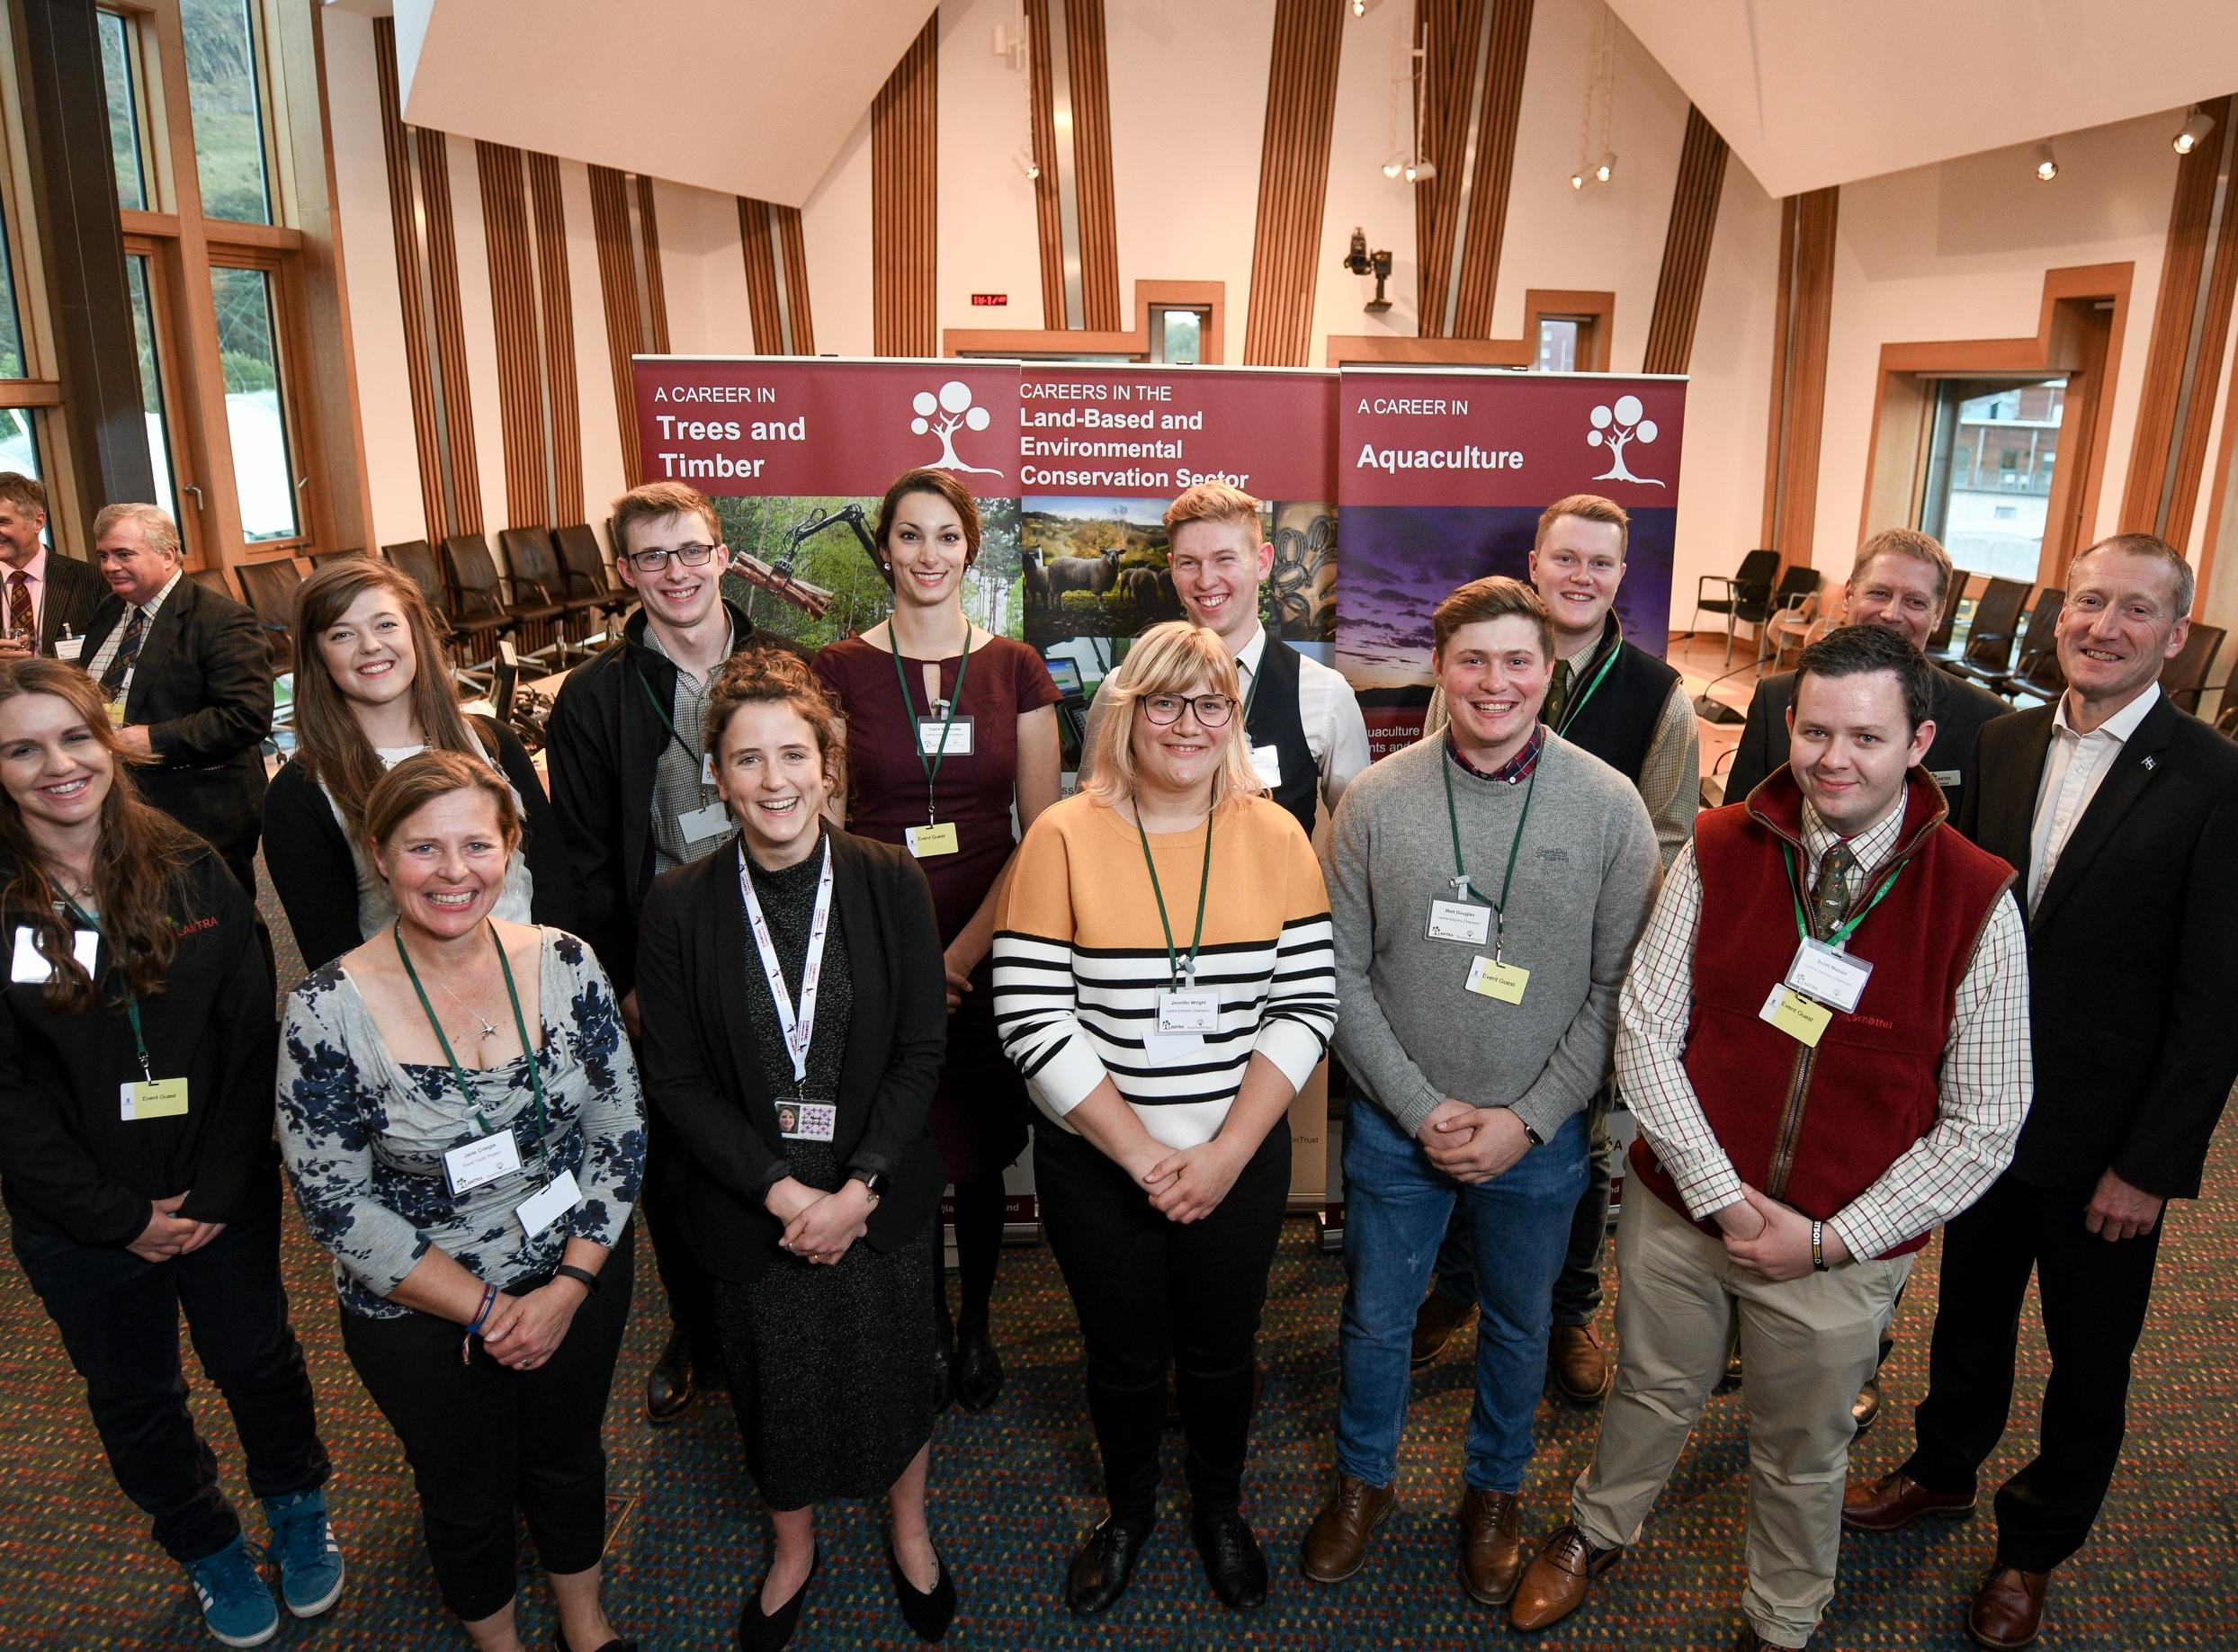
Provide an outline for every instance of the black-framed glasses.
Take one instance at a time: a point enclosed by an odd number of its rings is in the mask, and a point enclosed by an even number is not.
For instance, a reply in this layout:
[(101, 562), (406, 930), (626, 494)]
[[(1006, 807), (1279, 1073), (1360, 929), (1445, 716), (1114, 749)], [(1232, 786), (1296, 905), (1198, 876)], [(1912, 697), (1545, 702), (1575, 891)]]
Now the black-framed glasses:
[(706, 565), (717, 548), (705, 543), (690, 543), (672, 549), (652, 549), (627, 555), (625, 558), (642, 573), (658, 574), (667, 567), (672, 556), (687, 567)]
[(1177, 722), (1185, 708), (1192, 710), (1199, 725), (1207, 728), (1221, 728), (1231, 721), (1236, 703), (1230, 696), (1213, 693), (1193, 697), (1166, 694), (1145, 696), (1139, 702), (1147, 719), (1153, 726), (1167, 727)]

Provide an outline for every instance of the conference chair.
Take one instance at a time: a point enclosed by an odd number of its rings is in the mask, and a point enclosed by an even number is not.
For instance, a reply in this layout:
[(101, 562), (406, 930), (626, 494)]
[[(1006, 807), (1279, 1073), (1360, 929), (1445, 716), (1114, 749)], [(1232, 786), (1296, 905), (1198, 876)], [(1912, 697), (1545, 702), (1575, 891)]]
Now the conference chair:
[(2181, 709), (2196, 713), (2205, 693), (2211, 691), (2207, 679), (2226, 634), (2224, 627), (2193, 623), (2183, 648), (2163, 665), (2159, 680), (2162, 692)]
[(2063, 589), (2046, 586), (2038, 594), (2021, 631), (2017, 658), (2009, 670), (1994, 670), (1962, 659), (1950, 667), (1956, 674), (1985, 685), (2001, 695), (2010, 695), (2014, 684), (2028, 677), (2042, 657), (2054, 652), (2056, 623), (2063, 605)]
[(471, 630), (459, 621), (451, 591), (433, 545), (424, 538), (391, 543), (381, 548), (383, 558), (415, 583), (444, 628), (444, 640), (453, 654), (452, 673), (455, 682), (477, 694), (488, 693), (495, 662), (495, 650), (471, 666), (457, 663), (474, 638)]
[[(1748, 551), (1732, 576), (1700, 575), (1697, 581), (1696, 621), (1703, 612), (1720, 613), (1725, 617), (1725, 665), (1730, 667), (1736, 621), (1751, 617), (1743, 610), (1753, 610), (1757, 616), (1752, 622), (1760, 624), (1781, 558), (1776, 549), (1758, 549)], [(1722, 586), (1722, 594), (1713, 597), (1707, 592), (1712, 585)]]
[(292, 677), (298, 668), (296, 640), (292, 632), (295, 594), (303, 578), (291, 556), (235, 565), (243, 596), (255, 616), (268, 649), (274, 701), (273, 723), (274, 730), (292, 730)]
[(560, 669), (591, 651), (569, 635), (570, 625), (598, 606), (596, 596), (570, 596), (565, 593), (564, 573), (547, 528), (538, 526), (502, 530), (498, 539), (512, 594), (516, 603), (532, 599), (558, 612), (550, 625), (551, 638), (541, 647), (522, 656), (551, 670)]
[(1738, 604), (1734, 617), (1758, 626), (1757, 665), (1759, 673), (1767, 657), (1772, 657), (1776, 630), (1793, 630), (1798, 637), (1808, 629), (1809, 615), (1814, 614), (1822, 577), (1815, 568), (1801, 564), (1787, 567), (1769, 597), (1760, 604)]
[(1937, 626), (1926, 640), (1923, 650), (1931, 659), (1947, 651), (1959, 610), (1973, 576), (1965, 571), (1953, 568), (1946, 602)]
[[(595, 610), (609, 622), (633, 604), (635, 596), (611, 576), (594, 530), (585, 523), (559, 528), (552, 536), (562, 563), (562, 596), (595, 598)], [(605, 640), (605, 630), (585, 638), (586, 646), (599, 646)]]
[(188, 570), (189, 578), (206, 588), (234, 600), (238, 600), (221, 567), (206, 567)]
[(455, 605), (452, 617), (471, 633), (469, 652), (479, 656), (483, 647), (488, 648), (489, 659), (477, 658), (470, 670), (483, 671), (496, 656), (498, 638), (511, 638), (518, 648), (529, 633), (544, 629), (559, 612), (554, 604), (536, 603), (524, 603), (508, 600), (502, 576), (481, 533), (451, 534), (442, 548)]
[(2032, 587), (2029, 582), (1992, 578), (1978, 601), (1964, 649), (1955, 657), (1938, 656), (1937, 663), (1972, 676), (1965, 668), (1972, 665), (1995, 677), (2011, 670), (2013, 646), (2022, 611)]
[(308, 559), (315, 570), (345, 558), (368, 557), (369, 553), (363, 547), (310, 553)]

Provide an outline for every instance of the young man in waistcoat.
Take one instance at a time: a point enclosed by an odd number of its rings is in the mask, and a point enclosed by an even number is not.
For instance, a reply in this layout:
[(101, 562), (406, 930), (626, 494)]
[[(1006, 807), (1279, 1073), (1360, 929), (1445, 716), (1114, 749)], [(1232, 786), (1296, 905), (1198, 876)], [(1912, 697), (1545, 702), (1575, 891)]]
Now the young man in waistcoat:
[[(1625, 571), (1629, 522), (1624, 507), (1600, 496), (1576, 495), (1556, 501), (1541, 514), (1528, 565), (1529, 578), (1553, 614), (1556, 661), (1543, 715), (1547, 726), (1630, 779), (1649, 809), (1664, 869), (1690, 839), (1700, 791), (1699, 731), (1692, 702), (1674, 668), (1626, 640), (1613, 606)], [(1548, 1363), (1553, 1384), (1571, 1403), (1590, 1406), (1606, 1397), (1615, 1371), (1592, 1326), (1602, 1302), (1600, 1263), (1615, 1166), (1615, 1146), (1606, 1129), (1606, 1094), (1591, 1110), (1588, 1186), (1574, 1215), (1569, 1248), (1555, 1286)], [(1465, 1229), (1457, 1219), (1441, 1246), (1431, 1290), (1418, 1313), (1410, 1358), (1418, 1368), (1434, 1361), (1475, 1308), (1477, 1298)], [(1434, 691), (1425, 732), (1441, 729), (1447, 720), (1442, 691)]]
[(1516, 1591), (1509, 1619), (1517, 1630), (1543, 1629), (1575, 1610), (1596, 1576), (1634, 1543), (1725, 1363), (1736, 1328), (1750, 1379), (1749, 1576), (1736, 1652), (1806, 1646), (1834, 1592), (1851, 1398), (1869, 1372), (1914, 1255), (1935, 1228), (1982, 1196), (2010, 1161), (2030, 1095), (2027, 958), (2010, 866), (1948, 827), (1942, 795), (1917, 763), (1932, 744), (1930, 665), (1903, 637), (1876, 626), (1839, 630), (1803, 652), (1790, 719), (1791, 762), (1741, 802), (1704, 814), (1671, 872), (1623, 989), (1616, 1068), (1643, 1132), (1630, 1159), (1640, 1192), (1625, 1200), (1619, 1227), (1618, 1376), (1591, 1463), (1573, 1488), (1571, 1519), (1549, 1536)]
[[(1274, 799), (1293, 814), (1310, 837), (1314, 828), (1317, 798), (1333, 812), (1346, 787), (1371, 762), (1366, 730), (1356, 695), (1341, 674), (1270, 637), (1259, 618), (1261, 586), (1272, 567), (1275, 547), (1261, 537), (1260, 501), (1231, 486), (1208, 482), (1189, 487), (1163, 513), (1168, 539), (1168, 568), (1177, 595), (1189, 619), (1218, 634), (1238, 665), (1247, 707), (1246, 724), (1253, 765)], [(1091, 730), (1105, 707), (1100, 688), (1088, 713)], [(1096, 744), (1091, 731), (1083, 746)]]

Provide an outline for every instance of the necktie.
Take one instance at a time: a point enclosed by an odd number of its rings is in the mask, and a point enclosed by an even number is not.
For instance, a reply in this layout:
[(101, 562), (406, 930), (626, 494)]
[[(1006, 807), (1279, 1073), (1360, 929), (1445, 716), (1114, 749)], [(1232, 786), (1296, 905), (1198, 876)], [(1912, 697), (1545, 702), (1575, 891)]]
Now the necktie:
[(133, 665), (140, 648), (145, 627), (145, 611), (136, 606), (132, 611), (116, 653), (103, 674), (100, 686), (105, 697), (113, 701), (121, 695), (126, 679)]
[(1851, 899), (1849, 875), (1858, 866), (1857, 858), (1845, 844), (1836, 843), (1822, 857), (1813, 891), (1813, 928), (1818, 939), (1825, 940), (1844, 918)]
[(8, 626), (12, 635), (28, 638), (36, 643), (36, 629), (28, 586), (28, 574), (19, 568), (9, 576), (8, 608)]
[(1552, 679), (1543, 710), (1543, 720), (1550, 727), (1558, 728), (1567, 705), (1571, 683), (1571, 668), (1567, 660), (1556, 660)]

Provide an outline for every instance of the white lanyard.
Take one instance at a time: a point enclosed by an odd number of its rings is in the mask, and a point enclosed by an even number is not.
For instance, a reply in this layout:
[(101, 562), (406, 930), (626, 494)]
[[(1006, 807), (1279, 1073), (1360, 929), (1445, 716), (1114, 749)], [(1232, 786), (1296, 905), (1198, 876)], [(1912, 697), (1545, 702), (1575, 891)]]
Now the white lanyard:
[(753, 886), (748, 855), (742, 841), (740, 848), (740, 886), (753, 934), (792, 1066), (796, 1088), (804, 1085), (816, 1012), (816, 1002), (834, 887), (829, 838), (824, 844), (822, 866), (810, 925), (797, 1017), (790, 998), (770, 929)]

